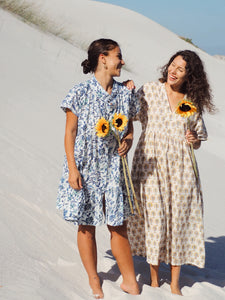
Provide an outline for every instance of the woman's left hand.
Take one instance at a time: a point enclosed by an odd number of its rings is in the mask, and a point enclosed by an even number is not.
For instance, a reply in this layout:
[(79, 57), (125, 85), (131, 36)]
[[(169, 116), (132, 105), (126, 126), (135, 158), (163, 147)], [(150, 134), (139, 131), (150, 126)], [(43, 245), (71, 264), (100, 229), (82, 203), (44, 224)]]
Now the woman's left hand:
[(126, 156), (126, 155), (130, 149), (132, 145), (133, 141), (133, 139), (129, 138), (125, 138), (123, 139), (122, 139), (120, 147), (118, 149), (118, 154), (121, 156)]
[(189, 130), (186, 131), (186, 135), (185, 135), (187, 143), (190, 145), (191, 144), (193, 144), (193, 147), (196, 149), (200, 147), (200, 144), (201, 142), (198, 138), (197, 132), (192, 130), (187, 129)]
[(128, 81), (124, 81), (123, 84), (124, 85), (130, 90), (132, 90), (136, 88), (134, 83), (133, 80), (126, 80)]

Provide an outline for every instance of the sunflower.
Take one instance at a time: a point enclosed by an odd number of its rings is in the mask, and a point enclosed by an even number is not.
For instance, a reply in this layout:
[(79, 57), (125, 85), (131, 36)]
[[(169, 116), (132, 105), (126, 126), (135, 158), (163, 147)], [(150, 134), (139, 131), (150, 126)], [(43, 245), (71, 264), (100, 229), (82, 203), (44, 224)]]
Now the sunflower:
[(189, 100), (183, 99), (183, 100), (179, 102), (177, 107), (175, 111), (175, 112), (183, 117), (189, 117), (195, 113), (196, 113), (197, 109), (195, 105)]
[(110, 127), (109, 125), (109, 121), (105, 120), (106, 119), (102, 117), (102, 118), (99, 119), (95, 127), (97, 133), (96, 133), (98, 137), (105, 137), (109, 132)]
[(123, 131), (127, 124), (128, 120), (126, 116), (121, 114), (122, 113), (117, 114), (116, 112), (112, 121), (112, 123), (116, 130)]

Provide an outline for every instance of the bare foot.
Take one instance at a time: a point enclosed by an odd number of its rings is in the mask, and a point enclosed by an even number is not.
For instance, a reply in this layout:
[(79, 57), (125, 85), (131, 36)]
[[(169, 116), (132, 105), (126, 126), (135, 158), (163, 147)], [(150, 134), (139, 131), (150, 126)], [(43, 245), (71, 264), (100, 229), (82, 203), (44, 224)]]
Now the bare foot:
[(98, 276), (94, 276), (93, 278), (89, 278), (89, 283), (92, 290), (92, 294), (95, 299), (102, 299), (104, 298), (104, 294), (102, 289), (101, 287), (100, 280)]
[(123, 291), (132, 295), (139, 295), (140, 293), (139, 287), (137, 283), (137, 282), (134, 284), (130, 285), (123, 283), (120, 285), (120, 287)]
[(179, 286), (171, 285), (171, 290), (172, 294), (173, 294), (184, 296), (182, 294)]

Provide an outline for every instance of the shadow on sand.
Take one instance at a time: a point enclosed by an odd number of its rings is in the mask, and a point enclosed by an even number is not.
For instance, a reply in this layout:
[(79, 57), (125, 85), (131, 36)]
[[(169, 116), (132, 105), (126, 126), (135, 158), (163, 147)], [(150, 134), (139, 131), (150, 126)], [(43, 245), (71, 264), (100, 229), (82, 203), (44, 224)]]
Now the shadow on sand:
[[(206, 253), (206, 259), (205, 268), (201, 269), (194, 266), (188, 265), (182, 266), (180, 280), (180, 284), (181, 288), (185, 286), (191, 287), (194, 283), (199, 282), (206, 282), (210, 283), (219, 287), (225, 287), (225, 235), (220, 237), (209, 237), (205, 243)], [(136, 276), (138, 277), (138, 281), (140, 289), (142, 290), (143, 285), (149, 285), (150, 281), (150, 274), (149, 265), (143, 257), (134, 256), (134, 263)], [(120, 271), (112, 254), (111, 250), (108, 250), (105, 257), (114, 260), (115, 262), (114, 264), (108, 272), (100, 272), (99, 275), (102, 281), (107, 280), (116, 282), (120, 275)], [(161, 279), (160, 284), (166, 283), (170, 284), (170, 267), (163, 263), (160, 266), (159, 274)]]
[(206, 255), (205, 268), (201, 269), (193, 266), (187, 265), (183, 266), (182, 268), (181, 281), (181, 285), (192, 286), (196, 282), (206, 282), (210, 283), (219, 287), (225, 287), (225, 236), (221, 236), (219, 237), (209, 237), (205, 243)]
[[(136, 276), (136, 278), (139, 274), (139, 279), (138, 281), (139, 287), (141, 291), (144, 284), (149, 284), (149, 279), (150, 273), (149, 266), (146, 262), (146, 261), (143, 257), (139, 257), (135, 256), (134, 259), (134, 264)], [(115, 259), (112, 254), (111, 250), (107, 250), (106, 253), (105, 258), (110, 258), (108, 259), (114, 260), (115, 263), (114, 263), (109, 271), (105, 272), (99, 272), (98, 274), (102, 282), (105, 280), (109, 280), (114, 282), (117, 281), (121, 274)]]

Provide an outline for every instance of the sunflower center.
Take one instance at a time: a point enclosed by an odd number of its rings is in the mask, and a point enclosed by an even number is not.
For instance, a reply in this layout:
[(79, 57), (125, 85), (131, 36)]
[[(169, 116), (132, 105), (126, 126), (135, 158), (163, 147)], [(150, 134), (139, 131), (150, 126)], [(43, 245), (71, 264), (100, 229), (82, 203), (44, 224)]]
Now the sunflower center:
[(104, 123), (102, 126), (102, 132), (104, 133), (107, 128)]
[(122, 119), (118, 118), (117, 120), (116, 118), (116, 122), (115, 120), (117, 127), (120, 127), (123, 123)]
[(180, 107), (180, 110), (184, 112), (187, 112), (191, 110), (191, 107), (188, 105), (183, 103)]

